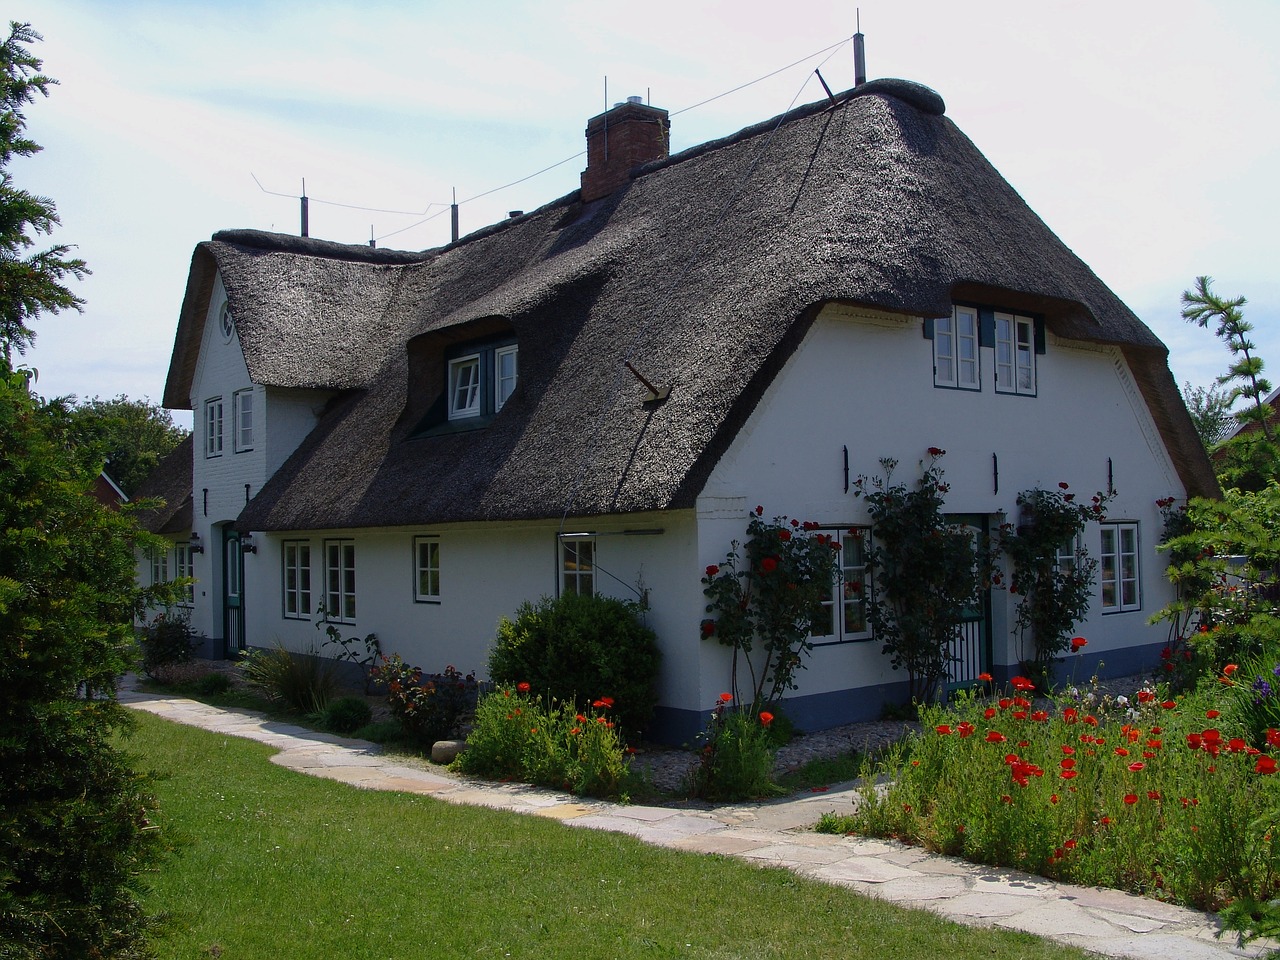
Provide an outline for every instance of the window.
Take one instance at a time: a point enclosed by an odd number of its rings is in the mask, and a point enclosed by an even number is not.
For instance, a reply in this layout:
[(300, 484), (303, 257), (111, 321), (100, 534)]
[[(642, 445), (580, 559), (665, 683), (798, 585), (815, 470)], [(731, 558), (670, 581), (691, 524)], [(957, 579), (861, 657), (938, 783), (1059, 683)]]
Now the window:
[(821, 610), (816, 617), (811, 634), (817, 646), (860, 640), (868, 640), (871, 636), (867, 610), (870, 586), (870, 579), (866, 563), (870, 532), (868, 528), (851, 528), (837, 534), (841, 537), (840, 565), (830, 598), (821, 602)]
[(440, 603), (440, 546), (438, 537), (415, 537), (414, 542), (415, 586), (414, 598), (416, 602)]
[(355, 545), (353, 540), (331, 540), (325, 542), (326, 572), (325, 586), (326, 594), (325, 612), (330, 620), (341, 622), (354, 622), (356, 614), (355, 577)]
[(561, 539), (562, 573), (562, 594), (574, 593), (591, 596), (594, 592), (594, 556), (595, 540), (592, 536), (574, 535)]
[(150, 551), (149, 555), (151, 570), (151, 584), (163, 584), (169, 582), (167, 551), (156, 549)]
[(454, 357), (447, 356), (447, 419), (453, 421), (492, 416), (501, 410), (514, 391), (518, 381), (518, 346), (509, 340), (504, 342), (468, 345), (460, 349)]
[(951, 317), (938, 318), (933, 321), (932, 330), (935, 386), (976, 390), (980, 389), (978, 314), (975, 308), (964, 306), (955, 306)]
[(254, 397), (252, 390), (242, 390), (233, 394), (234, 436), (234, 449), (236, 453), (252, 450), (254, 443), (253, 403)]
[(1055, 570), (1067, 574), (1075, 574), (1078, 561), (1084, 550), (1083, 540), (1082, 536), (1076, 536), (1059, 546), (1055, 558)]
[(994, 316), (995, 324), (996, 388), (998, 392), (1032, 395), (1036, 394), (1035, 345), (1036, 341), (1034, 321), (1030, 318), (997, 312)]
[(185, 579), (191, 581), (184, 587), (180, 604), (187, 606), (193, 605), (194, 599), (194, 556), (190, 543), (179, 543), (174, 546), (175, 568), (175, 579)]
[(474, 355), (449, 361), (449, 420), (479, 416), (481, 412), (480, 397), (480, 355)]
[(495, 411), (501, 410), (515, 388), (517, 380), (517, 348), (514, 344), (495, 350), (495, 396), (494, 403)]
[(287, 618), (307, 619), (312, 615), (310, 542), (306, 541), (284, 541), (282, 548), (282, 572), (283, 615)]
[(223, 401), (220, 396), (206, 401), (204, 421), (205, 429), (205, 456), (209, 458), (221, 456), (223, 451)]
[(1103, 613), (1137, 610), (1141, 605), (1138, 556), (1138, 525), (1131, 523), (1101, 523), (1100, 577), (1099, 575)]

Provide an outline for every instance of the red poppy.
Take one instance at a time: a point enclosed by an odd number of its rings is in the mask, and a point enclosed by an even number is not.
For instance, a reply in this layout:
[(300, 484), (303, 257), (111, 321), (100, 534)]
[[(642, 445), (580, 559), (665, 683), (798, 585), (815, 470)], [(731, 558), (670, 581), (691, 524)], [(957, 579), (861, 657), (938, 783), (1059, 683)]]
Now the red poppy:
[(1244, 740), (1240, 738), (1231, 738), (1228, 743), (1227, 747), (1230, 752), (1243, 752), (1246, 748), (1246, 744)]
[(1154, 692), (1144, 689), (1137, 692), (1137, 699), (1140, 704), (1150, 703), (1156, 699), (1156, 695)]
[(1215, 709), (1211, 709), (1206, 711), (1205, 715), (1207, 719), (1217, 719), (1220, 715), (1219, 711)]
[(1073, 769), (1068, 769), (1062, 771), (1060, 775), (1062, 779), (1071, 779), (1077, 776), (1078, 772)]
[(1102, 816), (1099, 821), (1100, 825), (1104, 826), (1108, 826), (1112, 824), (1112, 819), (1108, 816)]
[(719, 565), (713, 564), (706, 567), (706, 578), (714, 578), (720, 571)]
[(1020, 676), (1015, 676), (1009, 681), (1016, 691), (1023, 692), (1031, 691), (1035, 689), (1035, 684), (1027, 678)]
[(569, 731), (571, 735), (577, 735), (581, 732), (579, 727), (574, 727)]
[(1267, 745), (1273, 747), (1280, 746), (1280, 730), (1273, 728), (1268, 728), (1266, 735), (1266, 739)]
[(988, 707), (984, 712), (984, 719), (991, 719), (995, 717), (996, 713), (996, 709)]
[(1076, 723), (1078, 719), (1078, 711), (1074, 708), (1068, 707), (1063, 712), (1062, 718), (1065, 723), (1070, 724)]
[(1159, 791), (1152, 790), (1147, 792), (1148, 799), (1154, 801), (1158, 801), (1162, 800), (1162, 796)]
[(519, 682), (517, 685), (517, 691), (521, 693), (528, 693), (531, 688), (530, 684), (527, 682)]
[(1277, 772), (1277, 764), (1275, 759), (1269, 756), (1259, 756), (1254, 770), (1259, 774), (1270, 775)]
[(609, 697), (603, 697), (593, 702), (592, 706), (597, 709), (606, 709), (611, 708), (614, 704), (613, 698)]
[(1069, 757), (1060, 760), (1060, 766), (1064, 769), (1073, 769), (1076, 764), (1076, 759)]
[(1062, 752), (1067, 755), (1074, 755), (1075, 749), (1069, 745), (1063, 745), (1061, 748)]
[(1169, 700), (1161, 703), (1160, 705), (1163, 709), (1170, 710), (1175, 709), (1177, 705), (1176, 701)]
[(1037, 710), (1031, 714), (1031, 720), (1035, 722), (1048, 722), (1049, 716), (1047, 712), (1043, 710)]
[(1079, 843), (1074, 839), (1069, 839), (1064, 842), (1063, 846), (1068, 850), (1075, 849)]
[(957, 727), (957, 733), (962, 738), (966, 738), (970, 736), (976, 731), (976, 727), (971, 722), (963, 721)]
[(733, 695), (728, 692), (724, 692), (719, 695), (719, 701), (723, 703), (730, 703), (733, 699)]
[(994, 679), (991, 674), (986, 672), (983, 672), (978, 675), (977, 679), (982, 682), (990, 682)]
[(1223, 671), (1224, 675), (1228, 677), (1235, 673), (1238, 668), (1238, 665), (1230, 663), (1224, 666)]
[(1012, 804), (1012, 797), (1007, 794), (1001, 796), (1001, 802), (1005, 804)]
[(1136, 761), (1128, 765), (1128, 769), (1133, 772), (1137, 772), (1145, 768), (1145, 764), (1141, 761)]
[(1122, 747), (1116, 747), (1114, 753), (1118, 756), (1128, 756), (1129, 752), (1126, 748)]
[(583, 714), (579, 713), (575, 716), (576, 721), (580, 723), (586, 722), (587, 718)]
[(1123, 800), (1126, 805), (1131, 805), (1135, 804), (1138, 800), (1137, 794), (1129, 793), (1124, 796)]
[(950, 735), (953, 731), (949, 725), (945, 724), (936, 725), (935, 731), (940, 735)]
[(1007, 738), (999, 732), (991, 729), (986, 735), (985, 742), (992, 743), (998, 743), (1005, 742)]
[(759, 719), (762, 725), (767, 727), (774, 719), (774, 715), (770, 712), (766, 711), (762, 711), (759, 715)]
[(1087, 639), (1083, 637), (1077, 636), (1072, 638), (1071, 643), (1071, 648), (1073, 652), (1077, 652), (1088, 643)]

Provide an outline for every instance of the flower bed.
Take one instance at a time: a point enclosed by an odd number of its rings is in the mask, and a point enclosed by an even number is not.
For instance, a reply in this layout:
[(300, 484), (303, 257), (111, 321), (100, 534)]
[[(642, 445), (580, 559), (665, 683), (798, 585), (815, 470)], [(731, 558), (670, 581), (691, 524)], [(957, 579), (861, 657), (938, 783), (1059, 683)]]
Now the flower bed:
[[(1007, 695), (969, 695), (945, 708), (922, 708), (923, 732), (897, 747), (870, 769), (854, 815), (827, 818), (823, 828), (892, 837), (978, 862), (1008, 866), (1075, 883), (1113, 886), (1205, 909), (1219, 909), (1233, 901), (1263, 903), (1280, 896), (1280, 785), (1274, 753), (1280, 745), (1280, 732), (1269, 730), (1260, 744), (1250, 744), (1232, 716), (1220, 713), (1213, 689), (1176, 700), (1152, 688), (1090, 708), (1066, 704), (1034, 705), (1016, 681)], [(875, 787), (877, 777), (890, 779), (888, 787)]]

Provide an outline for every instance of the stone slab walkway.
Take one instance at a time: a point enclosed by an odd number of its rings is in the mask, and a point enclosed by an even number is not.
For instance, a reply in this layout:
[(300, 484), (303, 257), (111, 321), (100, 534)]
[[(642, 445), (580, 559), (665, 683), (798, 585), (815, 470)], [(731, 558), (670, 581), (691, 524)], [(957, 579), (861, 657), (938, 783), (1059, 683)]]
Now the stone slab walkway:
[(1003, 927), (1042, 935), (1107, 956), (1175, 960), (1218, 960), (1229, 957), (1260, 957), (1267, 949), (1261, 945), (1238, 949), (1230, 932), (1220, 938), (1215, 916), (1111, 890), (1074, 886), (1008, 870), (982, 867), (886, 841), (818, 834), (809, 829), (824, 812), (848, 809), (854, 792), (848, 785), (771, 802), (695, 810), (586, 800), (529, 786), (469, 780), (401, 763), (380, 753), (378, 745), (307, 730), (248, 711), (218, 709), (189, 699), (138, 691), (127, 677), (119, 694), (120, 702), (182, 724), (269, 744), (279, 751), (271, 761), (290, 769), (363, 788), (430, 795), (447, 802), (482, 806), (555, 819), (575, 827), (619, 831), (656, 845), (704, 853), (717, 853), (786, 869), (905, 906), (926, 909), (967, 925)]

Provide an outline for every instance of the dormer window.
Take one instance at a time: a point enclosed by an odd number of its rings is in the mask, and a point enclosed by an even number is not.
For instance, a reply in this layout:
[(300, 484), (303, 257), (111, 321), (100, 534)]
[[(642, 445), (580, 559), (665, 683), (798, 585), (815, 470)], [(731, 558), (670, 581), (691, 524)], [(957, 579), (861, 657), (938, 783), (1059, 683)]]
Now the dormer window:
[(458, 354), (447, 359), (447, 388), (448, 420), (453, 421), (492, 416), (501, 410), (516, 388), (518, 377), (518, 345), (510, 341), (494, 344), (470, 345), (460, 348)]

